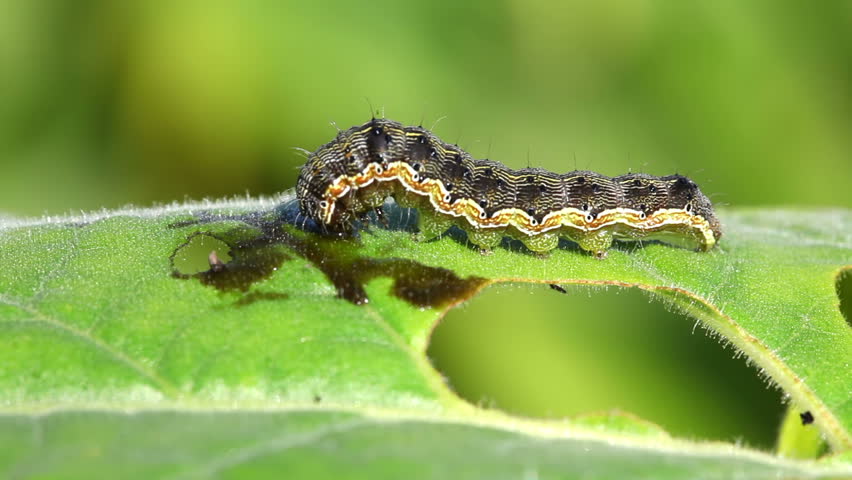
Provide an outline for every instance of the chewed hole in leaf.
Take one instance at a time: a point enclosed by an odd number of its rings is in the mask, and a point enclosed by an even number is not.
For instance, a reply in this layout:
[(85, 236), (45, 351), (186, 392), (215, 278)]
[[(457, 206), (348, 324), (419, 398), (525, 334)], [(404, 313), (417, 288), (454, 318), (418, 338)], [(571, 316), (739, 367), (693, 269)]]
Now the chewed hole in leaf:
[(226, 264), (231, 261), (230, 248), (226, 242), (210, 234), (201, 233), (193, 235), (181, 246), (176, 250), (172, 258), (172, 266), (176, 274), (191, 276), (210, 270), (214, 264)]
[[(338, 297), (358, 305), (369, 303), (365, 287), (374, 278), (389, 277), (394, 281), (390, 292), (398, 298), (422, 309), (443, 307), (460, 301), (470, 296), (487, 282), (478, 276), (460, 277), (450, 270), (400, 258), (371, 258), (359, 254), (360, 244), (356, 241), (314, 236), (288, 227), (277, 217), (267, 219), (257, 214), (227, 216), (227, 220), (245, 222), (244, 226), (233, 228), (220, 233), (202, 232), (189, 233), (185, 242), (177, 246), (170, 258), (174, 277), (184, 279), (197, 279), (203, 284), (225, 291), (249, 291), (256, 283), (266, 280), (288, 260), (300, 257), (322, 272), (335, 288)], [(193, 228), (203, 224), (212, 227), (222, 218), (202, 216), (194, 220), (172, 224), (171, 228)], [(208, 246), (214, 242), (220, 250), (230, 252), (226, 260)], [(278, 292), (279, 296), (287, 296), (282, 292)]]
[[(196, 278), (204, 284), (222, 291), (247, 291), (256, 283), (269, 277), (289, 256), (278, 246), (265, 243), (247, 245), (235, 252), (235, 247), (224, 239), (212, 233), (196, 232), (188, 236), (186, 242), (178, 246), (170, 257), (174, 277), (183, 279)], [(205, 261), (207, 266), (201, 266)]]
[(428, 354), (456, 392), (472, 403), (523, 416), (561, 418), (616, 409), (632, 413), (661, 426), (673, 435), (693, 438), (743, 442), (750, 445), (768, 448), (772, 447), (783, 410), (780, 391), (771, 387), (730, 345), (695, 324), (695, 320), (675, 312), (661, 301), (651, 299), (636, 289), (565, 286), (567, 296), (542, 285), (496, 285), (486, 290), (464, 307), (450, 312), (434, 333)]
[(852, 328), (852, 268), (845, 270), (839, 274), (836, 283), (836, 288), (839, 301), (839, 308), (841, 313), (845, 318), (848, 325)]

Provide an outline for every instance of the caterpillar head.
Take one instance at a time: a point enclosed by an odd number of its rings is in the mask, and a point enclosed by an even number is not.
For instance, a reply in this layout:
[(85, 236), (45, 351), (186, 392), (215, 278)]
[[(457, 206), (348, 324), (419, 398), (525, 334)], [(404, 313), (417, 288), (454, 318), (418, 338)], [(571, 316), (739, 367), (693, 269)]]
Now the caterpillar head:
[(322, 162), (318, 156), (312, 155), (306, 164), (301, 168), (296, 185), (296, 191), (300, 209), (304, 214), (319, 224), (326, 224), (324, 212), (328, 207), (328, 203), (324, 198), (326, 187), (326, 182), (323, 175)]

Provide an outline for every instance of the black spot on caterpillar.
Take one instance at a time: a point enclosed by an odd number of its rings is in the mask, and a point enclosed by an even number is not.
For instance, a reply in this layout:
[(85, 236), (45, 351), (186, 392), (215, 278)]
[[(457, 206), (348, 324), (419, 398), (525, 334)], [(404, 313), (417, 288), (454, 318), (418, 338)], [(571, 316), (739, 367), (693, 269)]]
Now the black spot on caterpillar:
[(393, 196), (401, 206), (420, 209), (419, 228), (423, 238), (437, 237), (455, 223), (466, 231), (471, 242), (486, 252), (497, 245), (504, 235), (519, 239), (533, 252), (547, 252), (556, 247), (561, 236), (574, 241), (583, 249), (603, 258), (614, 239), (629, 240), (655, 239), (680, 244), (685, 243), (704, 251), (710, 250), (723, 234), (711, 203), (694, 182), (680, 174), (660, 177), (636, 173), (611, 178), (591, 171), (575, 171), (559, 174), (538, 168), (511, 169), (498, 162), (474, 159), (459, 147), (445, 143), (422, 127), (408, 126), (386, 119), (373, 119), (367, 123), (340, 132), (334, 140), (310, 154), (298, 177), (296, 190), (301, 211), (330, 230), (346, 230), (351, 221), (380, 206), (388, 196)]

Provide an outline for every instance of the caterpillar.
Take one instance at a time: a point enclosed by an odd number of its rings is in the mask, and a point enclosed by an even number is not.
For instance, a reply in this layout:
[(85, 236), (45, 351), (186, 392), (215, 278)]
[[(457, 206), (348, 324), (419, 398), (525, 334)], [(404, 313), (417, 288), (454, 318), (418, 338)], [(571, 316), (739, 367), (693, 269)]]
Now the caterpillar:
[(474, 159), (458, 146), (445, 143), (425, 128), (405, 125), (388, 119), (374, 118), (365, 124), (340, 131), (336, 138), (310, 154), (298, 177), (296, 191), (300, 209), (307, 216), (330, 230), (345, 230), (352, 222), (374, 209), (378, 214), (387, 196), (392, 196), (400, 206), (419, 209), (419, 236), (424, 239), (436, 238), (454, 224), (465, 230), (471, 242), (487, 254), (506, 236), (518, 239), (532, 252), (543, 254), (557, 247), (560, 236), (575, 242), (583, 249), (602, 259), (615, 239), (633, 241), (647, 239), (688, 246), (707, 252), (719, 241), (722, 232), (711, 202), (688, 177), (677, 175), (660, 177), (639, 173), (610, 177), (590, 171), (573, 171), (561, 175), (539, 168), (511, 169), (496, 161)]

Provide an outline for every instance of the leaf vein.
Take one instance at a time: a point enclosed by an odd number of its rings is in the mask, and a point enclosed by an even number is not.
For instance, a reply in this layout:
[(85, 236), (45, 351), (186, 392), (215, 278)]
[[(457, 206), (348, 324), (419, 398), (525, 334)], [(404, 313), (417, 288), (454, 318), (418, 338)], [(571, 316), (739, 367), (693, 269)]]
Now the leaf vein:
[(7, 320), (3, 323), (31, 323), (40, 324), (78, 339), (111, 357), (118, 362), (125, 365), (146, 379), (162, 393), (166, 396), (172, 398), (179, 396), (179, 389), (162, 377), (139, 362), (105, 342), (93, 336), (86, 332), (63, 323), (49, 316), (30, 306), (13, 302), (6, 296), (0, 294), (0, 302), (17, 308), (29, 314), (31, 318), (20, 318), (16, 320)]

